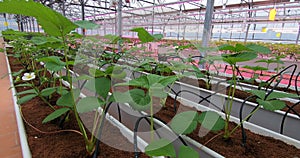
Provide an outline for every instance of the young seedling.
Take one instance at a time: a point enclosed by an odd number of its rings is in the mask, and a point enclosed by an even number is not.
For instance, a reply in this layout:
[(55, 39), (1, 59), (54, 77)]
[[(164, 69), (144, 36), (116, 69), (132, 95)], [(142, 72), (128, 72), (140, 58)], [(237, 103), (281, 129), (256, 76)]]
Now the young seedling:
[(224, 139), (226, 140), (230, 139), (230, 137), (232, 133), (229, 128), (229, 124), (234, 97), (235, 92), (237, 83), (237, 75), (236, 71), (237, 63), (240, 62), (248, 61), (256, 58), (258, 52), (268, 54), (266, 53), (270, 53), (270, 50), (268, 48), (258, 45), (251, 44), (247, 45), (236, 44), (235, 46), (227, 45), (223, 45), (219, 47), (219, 50), (224, 51), (229, 51), (232, 53), (228, 54), (222, 54), (223, 61), (229, 64), (232, 68), (232, 78), (230, 81), (230, 85), (228, 95), (228, 99), (225, 103), (224, 110), (225, 114), (225, 118)]

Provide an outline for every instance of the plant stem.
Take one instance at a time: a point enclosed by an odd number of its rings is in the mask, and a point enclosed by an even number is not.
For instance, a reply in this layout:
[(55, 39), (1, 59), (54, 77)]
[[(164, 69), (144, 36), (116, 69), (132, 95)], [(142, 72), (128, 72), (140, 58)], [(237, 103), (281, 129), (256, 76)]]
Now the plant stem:
[[(68, 81), (70, 85), (70, 91), (72, 98), (74, 105), (73, 103), (73, 108), (72, 108), (74, 112), (75, 117), (80, 130), (83, 135), (85, 141), (87, 152), (90, 152), (90, 148), (89, 149), (90, 144), (85, 128), (81, 120), (77, 111), (73, 89), (73, 86), (71, 77), (69, 69), (68, 60), (68, 52), (66, 40), (64, 36), (62, 34), (62, 38), (64, 50), (64, 56), (66, 64), (66, 73), (68, 80)], [(92, 153), (88, 153), (90, 154)]]
[(49, 106), (54, 110), (56, 109), (51, 105), (49, 101), (39, 94), (38, 96)]
[(259, 107), (257, 108), (249, 114), (236, 126), (235, 127), (235, 128), (231, 130), (230, 135), (236, 131), (234, 130), (238, 130), (236, 129), (241, 126), (242, 122), (243, 123), (251, 116), (259, 109), (261, 109)]
[[(224, 138), (227, 139), (229, 138), (231, 134), (229, 130), (229, 124), (231, 112), (234, 98), (234, 94), (236, 89), (236, 80), (235, 69), (235, 65), (230, 65), (232, 66), (232, 70), (233, 74), (232, 76), (233, 88), (231, 85), (230, 87), (228, 95), (229, 97), (229, 102), (227, 102), (226, 104), (225, 111), (225, 125)], [(228, 103), (229, 103), (229, 107), (228, 108)]]
[(153, 112), (153, 99), (152, 101), (153, 97), (152, 99), (152, 93), (150, 89), (149, 88), (149, 93), (151, 98), (150, 101), (150, 126), (151, 140), (152, 142), (154, 139), (154, 127)]
[(49, 101), (42, 96), (39, 92), (39, 89), (35, 86), (33, 82), (32, 83), (34, 89), (37, 93), (39, 98), (40, 98), (51, 108), (55, 111), (55, 108), (51, 105)]

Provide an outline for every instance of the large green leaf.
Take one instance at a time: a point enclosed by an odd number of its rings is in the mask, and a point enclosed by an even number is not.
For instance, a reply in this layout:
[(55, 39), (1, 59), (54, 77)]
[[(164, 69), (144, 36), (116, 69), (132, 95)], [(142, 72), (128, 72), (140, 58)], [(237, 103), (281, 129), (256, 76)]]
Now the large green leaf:
[(234, 52), (236, 51), (236, 48), (233, 46), (227, 44), (223, 44), (225, 45), (218, 46), (218, 48), (220, 51), (224, 50), (228, 50)]
[(95, 92), (100, 96), (104, 98), (106, 98), (108, 96), (108, 92), (109, 92), (111, 87), (111, 83), (110, 79), (109, 79), (105, 77), (100, 77), (102, 78), (95, 78), (88, 80), (86, 84), (85, 83), (85, 88), (89, 89), (90, 91)]
[(251, 50), (244, 45), (240, 44), (236, 44), (235, 48), (235, 52), (239, 52), (248, 51)]
[(103, 98), (107, 98), (109, 91), (110, 93), (111, 85), (111, 80), (108, 78), (103, 77), (101, 78), (96, 78), (95, 84), (96, 88), (96, 90), (97, 94), (103, 97)]
[(56, 110), (45, 118), (42, 122), (42, 123), (46, 123), (55, 119), (59, 117), (71, 109), (67, 108), (61, 108), (57, 110)]
[(38, 45), (42, 45), (47, 43), (48, 41), (47, 42), (47, 37), (43, 36), (40, 36), (36, 37), (36, 36), (31, 39), (31, 40), (34, 44)]
[(118, 66), (109, 66), (106, 70), (105, 72), (106, 74), (111, 76), (111, 78), (120, 79), (121, 79), (125, 78), (127, 74), (126, 73), (124, 70), (124, 67)]
[(149, 95), (161, 98), (166, 98), (168, 96), (164, 89), (164, 86), (158, 83), (153, 85), (152, 85), (149, 90), (150, 90), (151, 94)]
[(242, 53), (228, 54), (222, 54), (223, 60), (224, 61), (232, 65), (234, 65), (238, 62), (242, 62), (251, 60), (257, 58), (257, 54), (252, 52), (240, 52)]
[(22, 104), (32, 99), (38, 95), (36, 94), (30, 94), (28, 95), (27, 95), (19, 99), (18, 98), (17, 104)]
[(153, 85), (159, 83), (159, 82), (163, 77), (164, 76), (160, 76), (155, 74), (149, 74), (145, 77), (147, 77), (148, 87), (149, 88)]
[(130, 95), (128, 91), (124, 92), (114, 92), (113, 94), (113, 98), (115, 102), (122, 103), (128, 103), (132, 101), (132, 99), (130, 99)]
[(82, 20), (77, 21), (73, 22), (81, 28), (88, 29), (95, 29), (99, 28), (99, 25), (96, 24), (90, 21)]
[(103, 105), (104, 105), (104, 102), (99, 99), (96, 97), (86, 97), (81, 99), (80, 99), (76, 106), (78, 113), (83, 113), (93, 111), (95, 109), (97, 109)]
[(271, 92), (268, 96), (266, 100), (276, 99), (281, 98), (298, 98), (300, 97), (296, 94), (286, 93), (281, 92), (277, 92), (273, 91), (274, 92)]
[(56, 92), (57, 88), (58, 87), (48, 87), (50, 88), (46, 88), (41, 91), (41, 95), (44, 96), (49, 96), (55, 92)]
[(246, 47), (257, 53), (267, 54), (271, 53), (271, 50), (268, 48), (267, 47), (256, 44), (247, 44)]
[(40, 3), (35, 2), (32, 0), (2, 0), (0, 3), (0, 12), (2, 13), (19, 14), (27, 16), (31, 16), (36, 18), (39, 24), (40, 24), (47, 34), (55, 36), (63, 36), (69, 33), (76, 28), (78, 27), (68, 19), (60, 14), (49, 8), (45, 6)]
[(149, 86), (149, 83), (147, 77), (148, 76), (141, 76), (141, 77), (128, 81), (129, 82), (115, 84), (115, 86), (133, 86), (147, 88), (148, 90)]
[(32, 87), (32, 84), (26, 83), (22, 84), (18, 84), (13, 87)]
[(66, 64), (65, 62), (61, 61), (59, 57), (55, 56), (47, 56), (49, 57), (44, 57), (39, 59), (38, 61), (45, 62), (45, 66), (48, 70), (53, 71), (59, 71), (63, 69)]
[(80, 90), (78, 89), (73, 89), (73, 93), (70, 91), (66, 94), (62, 96), (57, 100), (56, 104), (60, 106), (64, 106), (71, 107), (71, 108), (75, 105), (75, 101), (76, 101), (80, 94)]
[(149, 108), (151, 99), (149, 93), (145, 93), (144, 90), (138, 89), (132, 89), (125, 92), (114, 92), (113, 95), (115, 101), (119, 103), (126, 103), (130, 104), (133, 109), (138, 110), (145, 110)]
[(58, 88), (57, 86), (56, 93), (57, 93), (61, 95), (64, 95), (70, 92), (68, 90), (66, 87), (59, 86)]
[(149, 108), (150, 104), (151, 98), (147, 92), (146, 94), (143, 90), (139, 89), (133, 89), (128, 91), (130, 96), (130, 100), (131, 98), (132, 100), (133, 101), (127, 102), (131, 105), (133, 109), (138, 110), (145, 110)]
[(198, 113), (195, 111), (186, 111), (181, 113), (180, 113), (175, 116), (172, 120), (171, 123), (171, 127), (174, 131), (175, 133), (180, 134), (188, 134), (192, 132), (196, 129), (198, 122)]
[(34, 44), (38, 45), (42, 45), (51, 44), (51, 46), (55, 43), (61, 43), (63, 42), (59, 39), (55, 37), (51, 36), (50, 37), (44, 36), (35, 36), (31, 38), (31, 40)]
[(279, 110), (285, 107), (286, 106), (284, 101), (278, 100), (272, 100), (266, 101), (261, 99), (257, 99), (257, 102), (264, 107), (264, 109), (272, 111), (277, 110)]
[(25, 94), (36, 94), (37, 96), (37, 93), (35, 89), (30, 89), (28, 90), (27, 90), (16, 93), (17, 96)]
[(153, 42), (155, 39), (152, 35), (147, 32), (144, 28), (138, 27), (140, 28), (134, 28), (129, 31), (137, 32), (138, 33), (138, 37), (142, 43)]
[(181, 146), (179, 150), (179, 153), (178, 158), (199, 158), (199, 153), (192, 148), (188, 146)]
[(261, 99), (265, 99), (266, 93), (266, 91), (262, 90), (247, 90), (247, 92), (249, 92), (255, 95), (259, 98)]
[(170, 141), (166, 139), (158, 139), (160, 140), (152, 141), (145, 149), (145, 153), (150, 156), (165, 156), (176, 157), (176, 153), (174, 148)]
[(215, 112), (209, 111), (205, 111), (207, 112), (202, 112), (199, 117), (199, 123), (201, 123), (201, 127), (203, 127), (209, 130), (214, 131), (218, 131), (223, 129), (225, 125), (225, 122), (219, 114)]
[(161, 77), (158, 82), (160, 84), (166, 87), (168, 85), (173, 83), (178, 79), (177, 76), (169, 76), (165, 77), (163, 76), (159, 76)]
[(96, 68), (90, 68), (89, 70), (89, 74), (94, 77), (101, 77), (105, 76), (105, 73), (102, 71)]

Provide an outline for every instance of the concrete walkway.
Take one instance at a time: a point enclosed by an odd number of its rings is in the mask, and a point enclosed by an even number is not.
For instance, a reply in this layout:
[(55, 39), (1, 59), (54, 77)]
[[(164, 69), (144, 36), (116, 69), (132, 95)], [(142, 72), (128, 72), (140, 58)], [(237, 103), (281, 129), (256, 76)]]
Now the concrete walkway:
[[(4, 53), (0, 53), (0, 157), (3, 158), (22, 158), (22, 155), (20, 142), (18, 130), (15, 113), (11, 90), (9, 90), (10, 86), (9, 76), (7, 75), (8, 71), (6, 62), (5, 55)], [(0, 42), (0, 48), (3, 48), (3, 40), (1, 37)], [(4, 78), (2, 77), (5, 76)]]

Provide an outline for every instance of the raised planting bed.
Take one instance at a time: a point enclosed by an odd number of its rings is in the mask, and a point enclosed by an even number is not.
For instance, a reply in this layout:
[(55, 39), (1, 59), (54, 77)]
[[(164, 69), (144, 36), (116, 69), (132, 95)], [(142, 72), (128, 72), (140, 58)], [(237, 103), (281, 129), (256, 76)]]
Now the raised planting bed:
[[(214, 91), (205, 89), (200, 87), (206, 87), (205, 80), (196, 80), (192, 78), (183, 78), (171, 85), (171, 89), (167, 91), (169, 91), (173, 94), (189, 100), (196, 103), (200, 103), (203, 105), (216, 110), (222, 111), (227, 99), (228, 88), (225, 88), (230, 85), (225, 82), (214, 83)], [(300, 124), (299, 107), (296, 99), (283, 98), (283, 100), (286, 100), (289, 106), (296, 104), (294, 108), (298, 114), (286, 108), (285, 111), (279, 110), (272, 111), (261, 108), (249, 119), (249, 122), (271, 130), (278, 133), (281, 133), (287, 136), (300, 140), (300, 135), (297, 133), (300, 129)], [(247, 97), (251, 95), (251, 93), (246, 93), (243, 91), (249, 89), (250, 85), (243, 87), (242, 85), (238, 84), (234, 99), (232, 108), (231, 115), (240, 118), (240, 110), (243, 117), (247, 116), (257, 105), (253, 100), (244, 102)], [(130, 70), (127, 70), (127, 77), (132, 78), (136, 78), (142, 75), (146, 75), (149, 73), (142, 72), (138, 72)], [(241, 104), (244, 104), (243, 109), (241, 109)], [(257, 87), (253, 87), (250, 89), (256, 89)]]
[[(274, 111), (266, 110), (261, 108), (250, 118), (249, 122), (274, 131), (278, 133), (282, 131), (283, 134), (296, 139), (300, 140), (300, 137), (298, 133), (300, 129), (300, 119), (297, 115), (278, 110)], [(208, 107), (221, 111), (223, 110), (223, 106), (226, 102), (227, 95), (221, 93), (227, 92), (222, 90), (217, 93), (216, 92), (194, 86), (180, 82), (176, 82), (172, 87), (173, 91), (173, 94), (179, 94), (180, 97), (187, 99), (196, 103), (200, 103)], [(248, 101), (244, 102), (244, 100), (236, 97), (233, 100), (231, 115), (239, 118), (241, 110), (241, 105), (244, 104), (244, 106), (242, 110), (242, 116), (244, 117), (248, 115), (258, 104)], [(285, 119), (284, 123), (281, 122)], [(235, 95), (238, 96), (237, 92)], [(201, 95), (199, 96), (196, 95)]]
[[(60, 157), (65, 158), (70, 157), (89, 157), (86, 152), (84, 140), (82, 138), (82, 133), (80, 133), (74, 114), (70, 112), (67, 120), (62, 127), (59, 126), (60, 118), (45, 124), (42, 124), (43, 119), (54, 111), (44, 102), (40, 98), (36, 97), (31, 100), (19, 106), (21, 110), (17, 109), (24, 121), (27, 137), (22, 144), (28, 143), (30, 151), (24, 151), (28, 157)], [(111, 116), (107, 115), (103, 130), (102, 141), (107, 143), (100, 143), (100, 154), (96, 157), (134, 157), (134, 146), (131, 142), (133, 141), (133, 133)], [(13, 57), (9, 57), (9, 62), (11, 65), (12, 72), (17, 72), (23, 68)], [(143, 151), (147, 144), (142, 139), (138, 139), (139, 144), (137, 149)], [(60, 95), (55, 95), (48, 101), (54, 104)], [(29, 89), (21, 86), (15, 88), (18, 93)], [(34, 79), (33, 83), (39, 83), (39, 79)], [(91, 113), (84, 118), (90, 117), (94, 114)], [(141, 154), (141, 157), (149, 157), (144, 154)], [(56, 108), (61, 108), (58, 106), (53, 106)], [(23, 133), (19, 134), (23, 136)], [(83, 115), (82, 119), (84, 119)]]
[[(286, 157), (292, 157), (300, 155), (300, 142), (291, 138), (271, 131), (256, 125), (249, 123), (244, 123), (244, 127), (248, 129), (246, 132), (247, 136), (246, 147), (242, 147), (241, 134), (241, 129), (237, 130), (232, 137), (229, 142), (225, 142), (222, 138), (222, 131), (219, 133), (211, 132), (201, 138), (198, 134), (200, 126), (190, 135), (187, 136), (181, 135), (185, 142), (199, 152), (201, 157), (258, 157), (261, 155), (265, 156)], [(186, 111), (212, 111), (211, 109), (199, 104), (194, 103), (182, 98), (178, 98), (179, 102), (176, 103), (178, 107), (176, 113), (174, 110), (174, 97), (176, 96), (169, 94), (173, 97), (168, 97), (164, 106), (159, 104), (159, 100), (156, 100), (154, 104), (154, 111), (155, 121), (155, 138), (165, 138), (178, 141), (177, 136), (174, 132), (170, 130), (171, 119), (176, 115)], [(120, 106), (121, 110), (120, 115), (126, 119), (130, 118), (131, 121), (127, 121), (126, 125), (130, 128), (135, 128), (137, 119), (143, 116), (147, 116), (150, 112), (149, 110), (141, 113), (132, 109), (127, 103)], [(150, 141), (150, 123), (144, 120), (140, 122), (140, 126), (137, 134), (146, 140)], [(238, 118), (231, 117), (231, 121), (235, 123), (239, 123)], [(180, 142), (174, 143), (175, 148), (181, 145), (184, 143)], [(118, 111), (116, 108), (112, 114), (118, 116)], [(258, 136), (252, 133), (256, 133), (260, 134), (268, 137)], [(285, 151), (289, 151), (290, 155), (286, 155)], [(229, 128), (232, 129), (234, 125), (232, 123)], [(271, 153), (261, 153), (268, 150)], [(227, 151), (232, 152), (228, 154), (225, 152)], [(163, 123), (164, 122), (168, 123), (168, 126)], [(270, 145), (264, 144), (266, 143), (270, 143)], [(285, 143), (290, 144), (292, 145), (286, 145)], [(281, 149), (285, 147), (288, 149)], [(182, 103), (179, 107), (180, 102)]]

